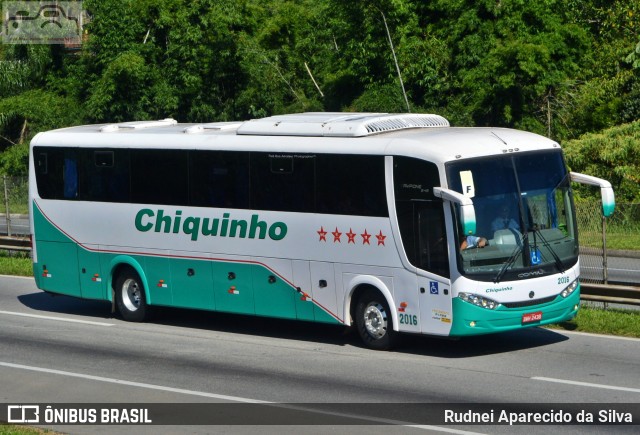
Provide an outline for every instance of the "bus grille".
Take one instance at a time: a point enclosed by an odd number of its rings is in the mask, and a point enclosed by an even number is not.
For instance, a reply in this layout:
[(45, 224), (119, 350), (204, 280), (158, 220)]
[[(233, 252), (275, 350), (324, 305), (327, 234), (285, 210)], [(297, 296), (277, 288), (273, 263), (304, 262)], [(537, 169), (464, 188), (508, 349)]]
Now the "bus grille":
[(552, 296), (540, 299), (525, 301), (520, 302), (516, 302), (500, 303), (504, 306), (508, 308), (520, 308), (552, 302), (557, 296), (557, 295)]

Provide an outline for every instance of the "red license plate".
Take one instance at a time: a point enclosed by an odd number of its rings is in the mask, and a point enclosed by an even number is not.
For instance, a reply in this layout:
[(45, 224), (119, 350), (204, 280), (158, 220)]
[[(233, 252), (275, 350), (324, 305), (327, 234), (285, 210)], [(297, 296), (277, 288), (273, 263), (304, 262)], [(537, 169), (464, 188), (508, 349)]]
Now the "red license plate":
[(522, 322), (523, 324), (541, 321), (542, 319), (542, 314), (544, 314), (540, 311), (537, 312), (524, 314), (522, 318)]

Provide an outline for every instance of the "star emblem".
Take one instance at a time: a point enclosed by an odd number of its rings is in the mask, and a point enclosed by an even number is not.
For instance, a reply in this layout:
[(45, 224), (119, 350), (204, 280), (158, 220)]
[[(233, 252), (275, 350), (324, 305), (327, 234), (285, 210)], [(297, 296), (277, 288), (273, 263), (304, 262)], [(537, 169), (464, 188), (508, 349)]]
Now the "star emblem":
[(371, 234), (368, 234), (366, 228), (365, 231), (361, 236), (363, 239), (363, 245), (366, 244), (370, 245), (370, 240)]
[(355, 244), (355, 238), (357, 234), (353, 232), (351, 228), (350, 229), (348, 233), (346, 233), (346, 234), (348, 238), (348, 243), (351, 243)]
[(376, 237), (378, 241), (378, 246), (381, 245), (386, 246), (384, 241), (386, 238), (386, 236), (382, 234), (382, 233), (381, 229), (380, 232)]
[(327, 233), (323, 228), (321, 225), (321, 229), (318, 231), (317, 232), (319, 235), (319, 241), (327, 241), (326, 238)]
[(341, 240), (340, 240), (342, 233), (338, 231), (337, 226), (335, 230), (335, 231), (331, 233), (333, 235), (334, 239), (334, 243), (336, 242), (341, 243)]

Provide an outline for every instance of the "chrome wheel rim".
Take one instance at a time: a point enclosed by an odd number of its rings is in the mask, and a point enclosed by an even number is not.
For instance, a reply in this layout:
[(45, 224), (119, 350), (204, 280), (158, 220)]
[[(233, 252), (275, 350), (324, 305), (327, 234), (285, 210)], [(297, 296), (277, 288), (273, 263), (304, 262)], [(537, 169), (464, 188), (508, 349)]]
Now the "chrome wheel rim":
[(364, 323), (367, 333), (375, 339), (381, 339), (387, 332), (388, 321), (386, 311), (382, 305), (376, 302), (371, 302), (366, 306), (364, 313)]
[(141, 302), (141, 291), (139, 286), (135, 279), (127, 279), (124, 283), (122, 287), (122, 299), (125, 306), (129, 311), (135, 311), (139, 309)]

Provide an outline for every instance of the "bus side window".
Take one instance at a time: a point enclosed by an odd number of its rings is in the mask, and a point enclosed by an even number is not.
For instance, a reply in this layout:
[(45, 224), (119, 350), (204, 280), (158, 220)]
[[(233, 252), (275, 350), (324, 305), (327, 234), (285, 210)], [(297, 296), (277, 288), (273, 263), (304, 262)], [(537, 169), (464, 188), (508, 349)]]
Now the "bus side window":
[(443, 202), (433, 195), (433, 187), (440, 186), (438, 169), (435, 164), (417, 159), (405, 157), (394, 157), (394, 189), (399, 228), (403, 244), (407, 258), (411, 264), (419, 268), (449, 278), (449, 267)]
[(36, 174), (39, 175), (47, 175), (48, 173), (48, 154), (45, 152), (41, 152), (37, 154), (35, 165), (36, 163)]
[(315, 172), (315, 155), (299, 154), (251, 153), (251, 208), (262, 210), (299, 212), (313, 212), (315, 200), (314, 180)]
[(35, 165), (37, 189), (40, 197), (46, 199), (51, 199), (55, 198), (55, 184), (52, 179), (50, 172), (53, 168), (49, 168), (50, 152), (38, 151), (37, 149), (33, 151), (36, 156)]
[(78, 167), (77, 162), (75, 158), (65, 158), (64, 161), (63, 177), (64, 183), (63, 195), (64, 199), (75, 199), (78, 195)]
[(386, 198), (384, 156), (349, 155), (329, 154), (319, 154), (317, 158), (316, 172), (317, 212), (329, 214), (388, 217), (388, 208)]
[(65, 199), (72, 200), (77, 199), (78, 193), (78, 169), (77, 154), (75, 150), (67, 148), (46, 148), (36, 147), (33, 152), (36, 157), (36, 180), (39, 196), (44, 199)]
[(190, 156), (189, 172), (190, 182), (190, 205), (204, 207), (212, 207), (246, 209), (250, 208), (249, 195), (249, 153), (228, 151), (193, 151)]
[(164, 150), (154, 149), (150, 150), (134, 149), (130, 153), (131, 176), (131, 201), (135, 203), (169, 205), (188, 205), (188, 154), (181, 150)]
[(87, 201), (112, 202), (129, 202), (130, 183), (129, 166), (129, 151), (125, 149), (106, 150), (80, 149), (80, 160), (81, 164), (80, 177), (80, 199)]

